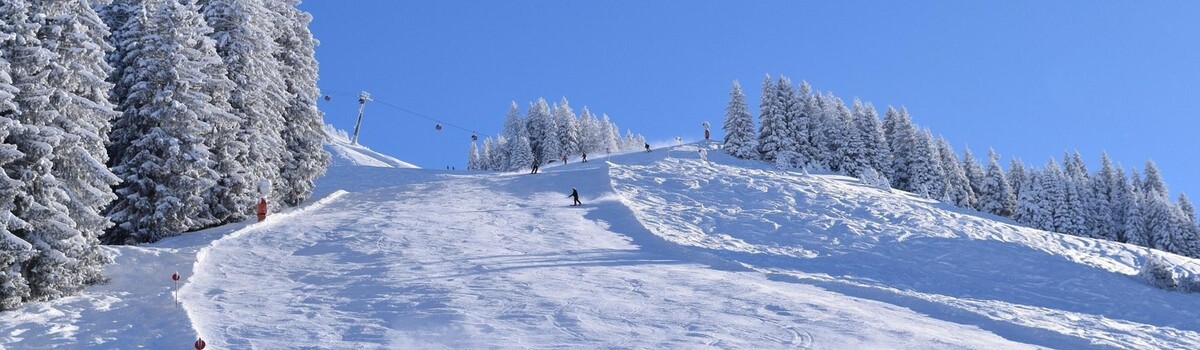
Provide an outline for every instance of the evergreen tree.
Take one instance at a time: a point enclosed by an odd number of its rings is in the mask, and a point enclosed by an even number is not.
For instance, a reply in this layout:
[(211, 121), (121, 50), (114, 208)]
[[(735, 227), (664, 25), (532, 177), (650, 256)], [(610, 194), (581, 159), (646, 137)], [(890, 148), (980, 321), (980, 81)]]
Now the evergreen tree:
[(529, 107), (527, 118), (529, 141), (536, 162), (543, 164), (551, 160), (558, 159), (561, 155), (561, 149), (557, 132), (557, 127), (554, 122), (549, 105), (544, 98), (540, 98)]
[(515, 101), (511, 101), (509, 110), (506, 115), (502, 135), (497, 144), (504, 151), (498, 152), (498, 162), (499, 170), (510, 171), (530, 166), (532, 159), (528, 160), (512, 160), (516, 152), (524, 152), (523, 150), (512, 143), (520, 138), (527, 137), (528, 133), (525, 118), (521, 114)]
[(1004, 172), (999, 165), (999, 157), (994, 150), (989, 150), (989, 163), (986, 176), (981, 187), (980, 207), (982, 211), (1004, 217), (1011, 217), (1016, 209), (1016, 199)]
[(479, 163), (480, 170), (496, 171), (497, 167), (495, 161), (496, 156), (493, 150), (493, 139), (490, 137), (485, 137), (479, 157), (480, 158)]
[(854, 101), (854, 112), (855, 126), (861, 139), (864, 148), (863, 152), (868, 166), (881, 173), (885, 169), (890, 167), (891, 161), (887, 142), (885, 138), (883, 129), (874, 107), (869, 103), (864, 104), (856, 98)]
[(753, 119), (745, 102), (745, 97), (737, 80), (732, 83), (729, 101), (727, 105), (723, 130), (725, 135), (723, 148), (726, 153), (738, 158), (749, 159), (756, 159), (758, 154), (757, 138), (755, 132)]
[(478, 147), (476, 141), (471, 141), (468, 153), (467, 170), (482, 170), (481, 162), (481, 158)]
[[(247, 151), (240, 163), (246, 167), (246, 183), (255, 186), (269, 180), (272, 186), (268, 201), (273, 207), (283, 202), (284, 197), (293, 191), (287, 188), (289, 181), (284, 181), (280, 176), (286, 167), (287, 147), (282, 135), (287, 123), (284, 117), (288, 111), (290, 99), (282, 72), (284, 68), (274, 56), (279, 52), (274, 41), (276, 28), (276, 15), (266, 7), (264, 0), (201, 0), (204, 15), (213, 31), (210, 35), (216, 42), (218, 53), (225, 63), (229, 78), (238, 88), (232, 91), (229, 101), (234, 114), (238, 116), (242, 123), (238, 130), (238, 139), (246, 144)], [(244, 211), (250, 212), (253, 205), (244, 205)], [(297, 87), (303, 89), (303, 82), (297, 81)]]
[(773, 107), (778, 123), (777, 136), (780, 144), (776, 154), (778, 164), (779, 158), (783, 158), (782, 163), (788, 168), (807, 165), (808, 161), (803, 155), (799, 147), (798, 139), (801, 135), (796, 134), (799, 124), (805, 122), (803, 114), (805, 106), (793, 87), (789, 78), (781, 75), (776, 83), (776, 94)]
[(580, 143), (581, 133), (578, 120), (567, 99), (563, 97), (559, 105), (559, 108), (555, 110), (555, 117), (558, 128), (559, 143), (561, 148), (561, 152), (565, 155), (576, 155), (580, 154), (581, 148)]
[(619, 133), (616, 124), (612, 122), (607, 114), (602, 114), (601, 129), (600, 127), (601, 135), (601, 143), (606, 153), (618, 152), (624, 150), (621, 146)]
[[(840, 98), (835, 97), (831, 99), (834, 110), (833, 118), (825, 119), (828, 126), (827, 132), (834, 137), (830, 137), (831, 145), (830, 150), (834, 155), (830, 164), (832, 169), (849, 176), (858, 177), (865, 169), (870, 167), (870, 157), (864, 140), (865, 136), (861, 134), (856, 126), (853, 114)], [(936, 144), (931, 150), (932, 154), (936, 159)]]
[(1155, 196), (1165, 198), (1167, 197), (1169, 193), (1154, 160), (1148, 160), (1145, 166), (1145, 170), (1144, 179), (1142, 183), (1143, 192), (1148, 196)]
[(30, 226), (14, 214), (22, 184), (8, 175), (9, 164), (24, 158), (17, 145), (9, 143), (8, 139), (11, 133), (21, 133), (25, 129), (16, 118), (19, 111), (14, 99), (20, 91), (14, 86), (10, 74), (11, 68), (8, 62), (8, 51), (15, 45), (16, 37), (7, 33), (14, 27), (9, 21), (24, 18), (11, 13), (14, 7), (19, 8), (16, 3), (0, 4), (0, 311), (14, 309), (30, 296), (29, 283), (23, 274), (22, 267), (35, 253), (33, 246), (17, 235), (18, 232), (27, 232)]
[(65, 151), (80, 151), (85, 148), (81, 136), (67, 134), (62, 127), (68, 113), (72, 113), (70, 106), (52, 104), (70, 94), (61, 83), (50, 79), (60, 78), (69, 64), (54, 52), (60, 45), (69, 45), (49, 31), (62, 27), (56, 22), (64, 18), (52, 18), (41, 12), (48, 4), (16, 0), (0, 2), (0, 22), (4, 22), (7, 28), (0, 28), (0, 35), (8, 37), (0, 51), (10, 67), (16, 110), (9, 112), (9, 118), (16, 121), (16, 128), (10, 129), (4, 143), (15, 146), (18, 153), (8, 152), (10, 157), (17, 154), (24, 155), (3, 165), (8, 178), (16, 179), (19, 187), (9, 190), (15, 192), (11, 215), (28, 226), (18, 226), (8, 223), (10, 233), (33, 246), (33, 254), (20, 268), (29, 286), (29, 300), (45, 300), (75, 293), (93, 280), (99, 268), (80, 258), (97, 253), (95, 245), (87, 239), (70, 216), (69, 207), (79, 208), (78, 202), (72, 202), (65, 183), (55, 176), (54, 164), (65, 160)]
[(1146, 247), (1153, 247), (1150, 233), (1146, 229), (1145, 217), (1143, 213), (1146, 205), (1146, 196), (1143, 192), (1142, 183), (1139, 173), (1135, 170), (1131, 170), (1130, 177), (1127, 190), (1131, 196), (1126, 209), (1125, 231), (1124, 235), (1127, 243), (1133, 244)]
[(1042, 192), (1044, 187), (1041, 181), (1043, 177), (1042, 172), (1032, 171), (1027, 172), (1017, 199), (1017, 204), (1014, 218), (1016, 221), (1028, 226), (1040, 229), (1047, 229), (1052, 219), (1052, 212), (1048, 205), (1041, 201), (1046, 197)]
[(275, 55), (279, 63), (286, 97), (283, 101), (285, 117), (281, 137), (284, 145), (283, 160), (280, 177), (281, 196), (284, 204), (291, 206), (299, 205), (311, 195), (316, 179), (324, 174), (332, 158), (324, 149), (323, 115), (315, 104), (321, 93), (317, 87), (318, 65), (314, 55), (317, 43), (308, 27), (313, 16), (298, 9), (299, 0), (272, 0), (264, 2), (276, 15)]
[(530, 167), (535, 160), (532, 150), (529, 144), (528, 136), (522, 135), (507, 142), (509, 158), (508, 160), (509, 164), (507, 170), (512, 171)]
[(1014, 198), (1019, 197), (1020, 191), (1024, 188), (1023, 184), (1028, 178), (1028, 173), (1023, 162), (1018, 158), (1013, 157), (1010, 161), (1010, 166), (1008, 170), (1007, 177), (1014, 192)]
[(1118, 185), (1121, 179), (1106, 152), (1101, 154), (1101, 167), (1089, 181), (1089, 191), (1092, 199), (1088, 204), (1087, 212), (1088, 222), (1088, 232), (1094, 237), (1117, 241), (1120, 235), (1119, 227), (1123, 226), (1124, 214), (1124, 208), (1116, 206), (1116, 201), (1121, 200)]
[(893, 161), (886, 174), (891, 181), (893, 187), (901, 190), (912, 191), (912, 172), (910, 162), (916, 141), (915, 128), (905, 109), (897, 110), (889, 106), (884, 118), (884, 131), (889, 144), (889, 152)]
[(785, 129), (787, 125), (780, 115), (778, 99), (778, 88), (769, 75), (764, 78), (762, 96), (760, 103), (760, 114), (759, 121), (760, 125), (758, 142), (760, 158), (768, 162), (775, 162), (776, 154), (785, 148), (785, 139), (788, 133)]
[(941, 162), (946, 178), (945, 202), (949, 203), (961, 208), (974, 208), (977, 200), (974, 196), (971, 190), (969, 181), (958, 160), (957, 155), (947, 140), (943, 137), (939, 137), (938, 142), (938, 151)]
[(582, 109), (580, 118), (581, 136), (581, 152), (586, 153), (596, 154), (604, 151), (603, 138), (603, 129), (599, 120), (586, 106)]
[(116, 104), (121, 114), (114, 119), (112, 130), (108, 138), (109, 167), (115, 166), (116, 159), (123, 159), (125, 150), (129, 147), (133, 139), (137, 138), (136, 129), (127, 124), (136, 119), (137, 109), (142, 102), (129, 98), (129, 91), (141, 73), (135, 69), (143, 49), (141, 38), (145, 33), (147, 15), (144, 0), (117, 0), (104, 8), (103, 14), (106, 22), (113, 31), (108, 39), (114, 48), (107, 56), (107, 60), (114, 68), (108, 79), (113, 85), (109, 99)]
[(145, 48), (135, 69), (142, 74), (130, 92), (130, 99), (143, 102), (129, 125), (137, 128), (136, 134), (142, 136), (134, 140), (114, 171), (124, 180), (117, 190), (119, 197), (111, 210), (111, 218), (119, 225), (110, 232), (110, 241), (127, 243), (150, 242), (199, 227), (211, 220), (205, 194), (207, 189), (215, 185), (220, 176), (209, 163), (211, 156), (203, 138), (213, 127), (203, 120), (202, 114), (215, 108), (205, 90), (204, 64), (197, 61), (190, 45), (200, 38), (193, 24), (190, 8), (173, 1), (167, 1), (158, 6), (142, 39)]
[[(982, 166), (973, 154), (970, 148), (966, 147), (963, 152), (962, 166), (970, 184), (972, 196), (978, 199), (982, 199), (985, 195), (983, 192), (983, 183), (986, 176)], [(972, 208), (983, 211), (980, 206), (981, 202), (977, 201), (973, 204)]]
[(931, 133), (927, 128), (923, 130), (914, 132), (917, 136), (915, 140), (914, 150), (909, 161), (912, 172), (912, 184), (915, 192), (927, 198), (936, 199), (943, 198), (945, 191), (945, 175), (937, 153), (937, 147)]

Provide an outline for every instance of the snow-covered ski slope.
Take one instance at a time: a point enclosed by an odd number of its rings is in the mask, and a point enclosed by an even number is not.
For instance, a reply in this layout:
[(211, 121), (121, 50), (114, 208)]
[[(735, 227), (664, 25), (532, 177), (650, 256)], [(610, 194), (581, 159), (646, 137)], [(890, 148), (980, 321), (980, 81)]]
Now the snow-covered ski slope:
[(359, 166), (393, 168), (409, 168), (414, 169), (419, 167), (388, 155), (377, 152), (359, 144), (353, 144), (346, 132), (334, 128), (327, 124), (324, 129), (327, 137), (324, 149), (332, 155), (332, 166)]
[[(847, 177), (781, 172), (760, 163), (732, 159), (712, 149), (708, 162), (699, 161), (696, 150), (711, 144), (696, 144), (545, 168), (542, 174), (486, 174), (342, 165), (332, 167), (308, 205), (254, 224), (217, 228), (138, 247), (116, 247), (117, 263), (108, 267), (113, 283), (92, 288), (83, 295), (0, 314), (0, 345), (9, 348), (187, 348), (198, 334), (214, 349), (259, 349), (690, 348), (765, 349), (812, 348), (1012, 349), (1027, 348), (1200, 348), (1200, 295), (1155, 290), (1133, 276), (1146, 251), (1135, 247), (1032, 230), (907, 195), (866, 187)], [(174, 269), (184, 274), (181, 309), (172, 305), (169, 275)], [(571, 186), (579, 189), (585, 206), (569, 207)], [(1193, 260), (1170, 256), (1183, 269), (1200, 269)]]

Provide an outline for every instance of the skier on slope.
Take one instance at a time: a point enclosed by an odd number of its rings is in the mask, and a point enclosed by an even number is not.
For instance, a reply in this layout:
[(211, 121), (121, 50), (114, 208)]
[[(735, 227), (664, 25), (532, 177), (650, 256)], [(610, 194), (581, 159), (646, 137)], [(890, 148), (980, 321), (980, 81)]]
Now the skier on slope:
[(587, 161), (587, 155), (586, 153), (582, 153), (582, 163), (586, 163)]
[(531, 168), (531, 173), (529, 174), (537, 174), (539, 169), (539, 162), (535, 160), (532, 165)]
[(574, 202), (573, 202), (572, 206), (581, 206), (582, 204), (579, 199), (579, 195), (577, 190), (573, 186), (572, 191), (572, 193), (567, 197), (569, 197), (573, 198)]
[(644, 148), (645, 148), (645, 152), (649, 152), (651, 151), (650, 146), (648, 143), (645, 143)]

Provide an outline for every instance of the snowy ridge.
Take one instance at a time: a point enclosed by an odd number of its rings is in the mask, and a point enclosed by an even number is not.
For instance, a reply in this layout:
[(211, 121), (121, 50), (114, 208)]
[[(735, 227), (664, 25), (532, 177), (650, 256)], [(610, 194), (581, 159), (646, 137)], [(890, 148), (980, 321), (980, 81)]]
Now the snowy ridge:
[(419, 169), (415, 165), (402, 161), (391, 156), (376, 152), (364, 146), (351, 143), (350, 139), (345, 131), (337, 129), (330, 125), (325, 124), (325, 132), (328, 138), (323, 148), (333, 156), (331, 166), (362, 166), (392, 168), (402, 168)]

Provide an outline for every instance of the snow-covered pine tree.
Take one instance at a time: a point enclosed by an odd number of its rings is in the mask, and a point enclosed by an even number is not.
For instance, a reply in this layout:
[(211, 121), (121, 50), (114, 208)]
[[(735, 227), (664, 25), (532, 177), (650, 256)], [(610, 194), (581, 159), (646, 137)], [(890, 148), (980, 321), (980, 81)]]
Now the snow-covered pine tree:
[(763, 82), (760, 106), (758, 145), (761, 159), (768, 162), (774, 162), (777, 153), (782, 150), (785, 144), (783, 138), (787, 136), (786, 125), (778, 111), (779, 104), (777, 101), (779, 97), (777, 85), (773, 81), (770, 75), (766, 75)]
[(1025, 173), (1025, 177), (1021, 184), (1022, 187), (1017, 198), (1017, 206), (1013, 217), (1018, 222), (1028, 226), (1040, 229), (1044, 229), (1044, 223), (1052, 220), (1052, 214), (1051, 209), (1047, 206), (1043, 205), (1042, 199), (1045, 198), (1042, 192), (1044, 187), (1041, 182), (1043, 176), (1041, 172), (1031, 169)]
[(108, 157), (105, 146), (113, 118), (118, 115), (109, 99), (111, 85), (106, 80), (112, 70), (105, 60), (106, 51), (113, 49), (105, 40), (109, 33), (106, 25), (86, 0), (40, 0), (32, 2), (34, 11), (41, 14), (42, 25), (38, 35), (43, 45), (56, 55), (51, 61), (49, 72), (51, 110), (41, 111), (54, 115), (52, 124), (64, 133), (60, 145), (52, 152), (53, 173), (70, 200), (64, 203), (69, 216), (82, 237), (69, 237), (62, 243), (63, 251), (70, 260), (72, 279), (86, 285), (103, 281), (102, 267), (110, 260), (99, 248), (99, 237), (112, 223), (100, 213), (115, 197), (111, 187), (120, 181), (105, 165)]
[(1152, 247), (1151, 233), (1147, 231), (1147, 229), (1143, 212), (1146, 205), (1146, 196), (1143, 192), (1142, 183), (1139, 173), (1131, 168), (1128, 188), (1124, 191), (1129, 193), (1129, 200), (1126, 207), (1126, 217), (1124, 229), (1124, 236), (1127, 243), (1133, 244), (1146, 247)]
[(862, 103), (857, 97), (854, 101), (854, 124), (862, 140), (864, 147), (864, 155), (869, 166), (877, 171), (882, 177), (883, 169), (889, 168), (891, 162), (887, 142), (885, 138), (882, 126), (875, 110), (874, 106), (869, 103)]
[(523, 134), (506, 142), (507, 149), (506, 153), (509, 154), (507, 171), (514, 171), (530, 167), (535, 160), (531, 147), (530, 148), (528, 137)]
[(325, 137), (323, 130), (324, 121), (322, 113), (315, 104), (321, 93), (317, 87), (318, 65), (314, 55), (317, 43), (308, 27), (312, 19), (311, 15), (298, 9), (299, 0), (273, 0), (264, 2), (275, 14), (276, 22), (275, 29), (275, 55), (281, 67), (282, 80), (285, 85), (284, 113), (285, 117), (281, 137), (285, 146), (282, 155), (284, 161), (281, 169), (279, 190), (284, 204), (291, 206), (298, 205), (309, 197), (315, 185), (315, 180), (324, 174), (332, 158), (323, 148)]
[[(982, 166), (969, 147), (965, 147), (963, 152), (962, 161), (962, 167), (970, 183), (970, 187), (974, 197), (981, 200), (985, 195), (982, 186), (986, 176)], [(981, 202), (977, 201), (973, 203), (973, 208), (977, 210), (983, 211), (980, 206)]]
[(807, 165), (807, 159), (802, 159), (797, 140), (801, 136), (794, 133), (796, 125), (804, 121), (802, 114), (805, 107), (795, 91), (789, 78), (780, 74), (776, 86), (773, 110), (778, 123), (777, 135), (779, 142), (777, 153), (777, 157), (785, 158), (786, 167), (790, 168)]
[(1165, 198), (1169, 195), (1169, 193), (1155, 162), (1152, 160), (1147, 160), (1144, 171), (1144, 176), (1142, 184), (1143, 193), (1149, 196), (1157, 196)]
[(196, 62), (191, 45), (199, 36), (194, 27), (189, 27), (190, 9), (174, 0), (161, 3), (151, 18), (142, 40), (145, 48), (134, 69), (142, 74), (130, 91), (129, 99), (143, 102), (129, 125), (137, 128), (137, 136), (113, 170), (124, 180), (117, 190), (119, 198), (114, 204), (110, 215), (117, 224), (109, 233), (109, 241), (123, 243), (150, 242), (201, 226), (210, 218), (205, 192), (220, 178), (209, 163), (211, 156), (203, 138), (214, 127), (204, 122), (201, 113), (212, 110), (211, 97), (205, 94), (203, 64)]
[(948, 201), (948, 203), (961, 208), (973, 208), (976, 201), (970, 187), (969, 181), (958, 160), (957, 155), (948, 141), (943, 137), (938, 137), (938, 152), (943, 170), (946, 175), (946, 188), (944, 196)]
[[(238, 87), (232, 93), (229, 100), (234, 114), (243, 122), (238, 131), (238, 139), (245, 143), (248, 151), (241, 163), (247, 170), (246, 183), (253, 185), (268, 181), (273, 185), (269, 201), (271, 207), (277, 207), (291, 190), (284, 188), (289, 183), (279, 178), (285, 164), (286, 145), (282, 137), (289, 100), (282, 74), (283, 68), (275, 56), (278, 51), (274, 40), (275, 16), (264, 4), (264, 0), (201, 0), (202, 9), (208, 24), (214, 31), (210, 36), (216, 41), (218, 53), (225, 63), (229, 78)], [(248, 202), (244, 209), (248, 214), (252, 209)]]
[(29, 225), (14, 215), (17, 197), (22, 184), (7, 174), (8, 164), (21, 159), (24, 155), (17, 150), (17, 145), (9, 143), (7, 139), (12, 132), (19, 132), (24, 128), (16, 119), (18, 111), (14, 99), (19, 90), (13, 86), (10, 74), (11, 68), (7, 60), (7, 53), (14, 43), (16, 37), (7, 32), (11, 27), (8, 22), (15, 17), (9, 14), (11, 4), (0, 4), (0, 311), (11, 310), (17, 307), (26, 299), (30, 297), (29, 283), (23, 274), (22, 265), (34, 255), (33, 246), (16, 235), (14, 231), (28, 231)]
[(471, 141), (469, 148), (467, 160), (467, 170), (482, 170), (481, 162), (481, 158), (478, 147), (476, 141)]
[(1178, 207), (1181, 217), (1179, 226), (1179, 230), (1181, 243), (1187, 250), (1187, 256), (1195, 258), (1200, 256), (1200, 227), (1197, 223), (1196, 209), (1190, 202), (1186, 194), (1181, 193), (1178, 198)]
[(22, 227), (9, 226), (8, 231), (33, 246), (33, 254), (20, 268), (29, 286), (29, 300), (45, 300), (71, 294), (83, 288), (88, 275), (80, 274), (76, 252), (89, 248), (88, 243), (69, 216), (68, 207), (71, 200), (61, 181), (52, 174), (55, 156), (61, 154), (63, 148), (80, 147), (78, 136), (67, 135), (56, 122), (62, 118), (60, 106), (50, 105), (62, 87), (50, 81), (50, 76), (65, 66), (52, 50), (58, 43), (41, 41), (38, 34), (47, 26), (48, 16), (41, 15), (33, 16), (40, 7), (23, 0), (6, 0), (0, 3), (0, 21), (7, 26), (0, 29), (0, 35), (7, 36), (0, 53), (8, 63), (15, 93), (12, 100), (16, 106), (16, 113), (9, 112), (9, 118), (18, 122), (14, 129), (10, 129), (4, 143), (15, 146), (21, 157), (2, 165), (8, 177), (18, 180), (18, 187), (9, 191), (16, 192), (11, 213), (17, 219), (29, 225)]
[(1090, 205), (1091, 199), (1091, 192), (1089, 186), (1088, 172), (1080, 154), (1076, 152), (1072, 154), (1064, 154), (1064, 183), (1067, 195), (1066, 206), (1070, 220), (1067, 224), (1068, 228), (1061, 232), (1081, 236), (1092, 237), (1092, 233), (1088, 232), (1088, 222), (1087, 209)]
[[(789, 115), (789, 127), (795, 148), (797, 160), (795, 166), (805, 168), (811, 165), (816, 156), (817, 149), (813, 142), (814, 117), (811, 113), (809, 106), (813, 97), (813, 91), (811, 87), (806, 81), (802, 81), (798, 89), (787, 103), (785, 113)], [(876, 180), (883, 178), (882, 174), (876, 174)]]
[(615, 123), (612, 122), (607, 114), (602, 114), (601, 129), (601, 144), (606, 153), (618, 152), (624, 150), (621, 147), (620, 138), (618, 128)]
[(1013, 157), (1010, 161), (1010, 165), (1007, 173), (1007, 177), (1014, 192), (1014, 198), (1020, 197), (1020, 192), (1024, 187), (1024, 182), (1027, 181), (1028, 173), (1024, 164), (1019, 158)]
[(982, 198), (980, 198), (980, 207), (982, 211), (1004, 217), (1011, 217), (1016, 208), (1016, 199), (1009, 183), (1003, 170), (999, 164), (999, 157), (994, 150), (989, 149), (989, 163), (986, 174), (981, 187)]
[(746, 159), (755, 159), (759, 156), (753, 118), (749, 111), (745, 101), (745, 97), (738, 81), (734, 80), (731, 88), (729, 101), (727, 106), (723, 125), (724, 139), (724, 152), (735, 157)]
[[(832, 99), (834, 110), (833, 118), (829, 118), (825, 120), (832, 129), (827, 130), (835, 135), (832, 139), (832, 149), (834, 156), (831, 163), (833, 169), (843, 174), (857, 178), (866, 168), (870, 167), (870, 161), (863, 138), (855, 124), (853, 113), (840, 98), (834, 97)], [(932, 151), (936, 158), (936, 146)]]
[(914, 127), (907, 113), (889, 106), (885, 113), (884, 124), (884, 129), (892, 162), (885, 174), (891, 181), (893, 188), (910, 191), (912, 174), (909, 163), (915, 142)]
[(506, 171), (510, 171), (530, 166), (533, 160), (524, 161), (511, 161), (514, 155), (513, 151), (520, 151), (516, 145), (510, 144), (522, 137), (528, 137), (527, 120), (520, 112), (516, 102), (512, 101), (509, 109), (506, 115), (502, 134), (497, 141), (498, 152), (499, 170)]
[(149, 11), (144, 0), (116, 0), (104, 9), (105, 20), (113, 31), (108, 40), (115, 46), (106, 58), (115, 69), (110, 75), (109, 80), (113, 85), (109, 99), (118, 105), (117, 109), (121, 114), (114, 119), (112, 130), (108, 137), (108, 145), (109, 167), (116, 166), (116, 159), (123, 159), (125, 150), (129, 147), (132, 140), (138, 137), (137, 129), (126, 124), (136, 119), (137, 109), (142, 103), (129, 97), (129, 90), (138, 79), (139, 72), (135, 69), (143, 48), (141, 38), (144, 34), (148, 15), (145, 11)]
[(495, 158), (493, 150), (493, 139), (490, 137), (485, 137), (479, 155), (478, 165), (480, 170), (494, 171), (497, 170), (494, 162)]
[(1049, 161), (1042, 170), (1042, 196), (1041, 200), (1043, 205), (1050, 209), (1052, 216), (1049, 222), (1042, 223), (1040, 228), (1044, 230), (1062, 233), (1066, 233), (1071, 228), (1072, 220), (1072, 213), (1068, 210), (1067, 201), (1067, 179), (1059, 164), (1051, 157)]
[(589, 108), (586, 106), (581, 110), (580, 125), (580, 147), (582, 153), (597, 154), (604, 151), (601, 123), (598, 118), (590, 112)]
[(917, 136), (910, 162), (913, 176), (912, 183), (917, 193), (932, 199), (939, 199), (943, 197), (945, 189), (945, 176), (937, 152), (937, 147), (931, 132), (927, 129), (914, 132)]
[(580, 143), (580, 126), (577, 117), (564, 96), (559, 103), (559, 107), (555, 111), (555, 118), (558, 129), (559, 142), (562, 155), (579, 155), (581, 150)]
[(816, 134), (814, 141), (818, 150), (814, 163), (818, 164), (818, 168), (822, 168), (837, 172), (843, 172), (842, 165), (845, 160), (843, 152), (848, 151), (850, 134), (846, 131), (851, 127), (846, 121), (844, 112), (845, 106), (841, 99), (829, 92), (814, 99), (822, 110), (820, 117), (815, 118), (815, 130)]
[(1101, 166), (1094, 176), (1090, 178), (1089, 185), (1092, 201), (1090, 201), (1087, 209), (1088, 223), (1088, 231), (1094, 237), (1117, 241), (1120, 237), (1118, 228), (1123, 225), (1124, 217), (1124, 209), (1116, 207), (1116, 201), (1120, 200), (1118, 184), (1120, 179), (1117, 172), (1106, 152), (1101, 154)]
[(561, 149), (557, 132), (557, 127), (554, 122), (549, 105), (544, 98), (539, 98), (536, 102), (532, 103), (528, 109), (527, 124), (530, 145), (534, 156), (535, 161), (544, 164), (561, 156)]
[(833, 155), (829, 150), (829, 135), (825, 134), (827, 127), (826, 120), (835, 116), (834, 110), (830, 105), (831, 101), (827, 101), (827, 95), (823, 95), (815, 90), (810, 97), (806, 100), (805, 112), (808, 116), (809, 140), (811, 146), (811, 153), (809, 156), (809, 168), (813, 170), (830, 170), (830, 165)]

